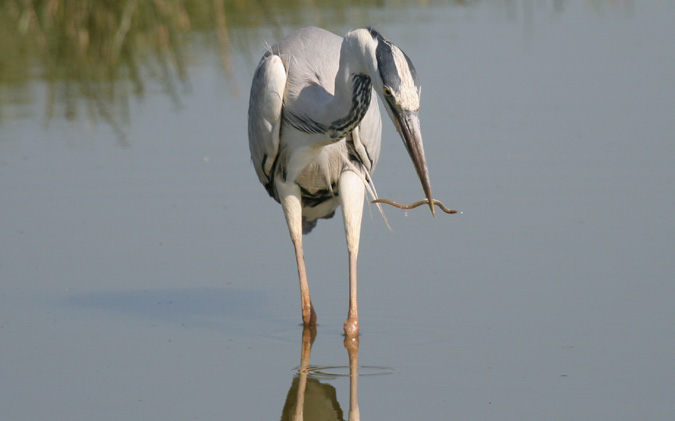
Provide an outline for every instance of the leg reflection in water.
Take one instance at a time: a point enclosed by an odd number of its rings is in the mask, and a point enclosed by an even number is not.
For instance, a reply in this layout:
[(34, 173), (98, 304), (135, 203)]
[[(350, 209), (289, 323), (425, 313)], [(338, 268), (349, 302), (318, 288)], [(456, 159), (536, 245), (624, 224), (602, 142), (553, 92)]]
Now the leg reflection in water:
[[(282, 421), (316, 421), (333, 420), (344, 421), (343, 412), (337, 400), (335, 387), (329, 384), (320, 382), (312, 372), (320, 372), (321, 368), (310, 367), (309, 361), (312, 347), (316, 334), (316, 327), (308, 326), (303, 329), (301, 352), (301, 362), (297, 373), (294, 377), (291, 387), (288, 392), (281, 418)], [(345, 338), (344, 345), (349, 357), (350, 397), (349, 421), (359, 421), (360, 417), (358, 405), (357, 389), (358, 375), (358, 355), (359, 341), (357, 336), (356, 338)]]

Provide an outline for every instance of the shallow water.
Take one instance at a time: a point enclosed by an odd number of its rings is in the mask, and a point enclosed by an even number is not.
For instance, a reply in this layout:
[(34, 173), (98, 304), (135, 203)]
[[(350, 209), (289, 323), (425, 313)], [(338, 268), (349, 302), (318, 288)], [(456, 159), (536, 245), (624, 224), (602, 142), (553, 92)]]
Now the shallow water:
[[(369, 9), (367, 15), (381, 32), (407, 52), (417, 67), (423, 85), (422, 125), (435, 197), (463, 214), (430, 216), (424, 207), (406, 212), (386, 207), (391, 232), (373, 206), (365, 211), (359, 267), (361, 335), (358, 345), (343, 342), (342, 327), (347, 308), (347, 260), (340, 218), (321, 222), (305, 241), (309, 278), (319, 324), (308, 362), (308, 341), (303, 342), (295, 264), (281, 210), (258, 183), (250, 163), (246, 137), (247, 95), (251, 74), (265, 43), (242, 28), (232, 38), (253, 37), (233, 48), (230, 77), (197, 35), (192, 41), (187, 84), (178, 88), (178, 101), (152, 82), (142, 99), (129, 101), (128, 119), (116, 126), (100, 119), (47, 117), (48, 83), (36, 76), (25, 85), (1, 85), (0, 98), (21, 98), (3, 105), (0, 133), (0, 408), (7, 419), (291, 419), (304, 376), (306, 419), (355, 418), (356, 400), (362, 419), (672, 419), (675, 415), (674, 302), (675, 118), (675, 56), (673, 50), (675, 7), (668, 2), (499, 2), (485, 1), (462, 5), (438, 5), (409, 9)], [(391, 124), (384, 120), (383, 152), (374, 179), (381, 197), (409, 203), (422, 197), (419, 180)], [(328, 19), (322, 15), (300, 19), (305, 24)], [(337, 23), (332, 29), (344, 34), (351, 26)]]

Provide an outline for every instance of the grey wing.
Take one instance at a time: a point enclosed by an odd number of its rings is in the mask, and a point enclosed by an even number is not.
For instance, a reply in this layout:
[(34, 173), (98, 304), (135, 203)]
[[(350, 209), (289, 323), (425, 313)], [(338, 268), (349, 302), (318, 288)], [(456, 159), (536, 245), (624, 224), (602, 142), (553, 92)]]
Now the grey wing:
[(280, 57), (271, 53), (267, 53), (258, 65), (254, 74), (251, 90), (248, 115), (248, 127), (249, 145), (252, 161), (259, 180), (273, 197), (273, 169), (279, 150), (279, 140), (284, 93), (286, 88), (287, 73)]

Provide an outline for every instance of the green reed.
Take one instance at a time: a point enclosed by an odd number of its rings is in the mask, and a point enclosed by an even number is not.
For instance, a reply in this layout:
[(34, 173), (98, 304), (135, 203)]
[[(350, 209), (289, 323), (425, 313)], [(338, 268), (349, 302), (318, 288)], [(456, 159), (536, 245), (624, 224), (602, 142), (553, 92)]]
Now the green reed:
[(198, 34), (208, 41), (204, 45), (219, 55), (226, 77), (232, 77), (231, 57), (233, 40), (245, 48), (251, 41), (251, 33), (259, 28), (274, 29), (312, 24), (332, 27), (348, 20), (350, 11), (363, 17), (362, 11), (388, 4), (399, 7), (398, 1), (374, 0), (359, 0), (335, 2), (330, 0), (88, 0), (1, 0), (0, 5), (0, 123), (4, 104), (18, 100), (1, 88), (15, 92), (36, 79), (44, 82), (48, 93), (45, 113), (47, 121), (55, 115), (72, 120), (85, 113), (90, 119), (102, 118), (119, 132), (120, 120), (128, 120), (130, 99), (144, 97), (149, 84), (157, 84), (178, 103), (180, 90), (186, 81), (190, 59), (188, 44), (192, 35)]

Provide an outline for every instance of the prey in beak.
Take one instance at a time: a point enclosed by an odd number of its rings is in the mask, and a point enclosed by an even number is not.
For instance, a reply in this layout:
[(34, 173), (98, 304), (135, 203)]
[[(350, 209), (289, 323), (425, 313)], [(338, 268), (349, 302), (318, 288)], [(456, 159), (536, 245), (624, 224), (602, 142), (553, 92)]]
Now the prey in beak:
[(418, 111), (408, 111), (396, 112), (393, 110), (389, 111), (394, 118), (397, 129), (412, 160), (425, 193), (426, 199), (421, 200), (410, 204), (403, 204), (385, 199), (376, 199), (371, 202), (386, 204), (402, 209), (407, 210), (415, 208), (424, 204), (428, 204), (434, 217), (435, 213), (434, 205), (438, 205), (441, 210), (446, 213), (451, 214), (457, 213), (457, 211), (444, 206), (443, 203), (433, 198), (431, 190), (429, 176), (424, 151), (418, 115)]
[(383, 100), (388, 113), (401, 137), (415, 168), (423, 189), (426, 199), (407, 205), (403, 205), (384, 199), (377, 199), (372, 203), (383, 203), (406, 209), (410, 209), (425, 203), (429, 205), (432, 215), (435, 216), (435, 207), (436, 203), (444, 211), (448, 213), (455, 213), (433, 198), (423, 144), (418, 111), (420, 107), (421, 86), (414, 66), (406, 54), (371, 28), (370, 33), (377, 42), (375, 54), (376, 58), (374, 65), (380, 78), (373, 82), (376, 90)]
[(428, 169), (427, 167), (420, 126), (418, 111), (391, 110), (394, 115), (397, 129), (402, 138), (403, 142), (414, 165), (433, 216), (435, 216), (434, 201), (431, 189)]

